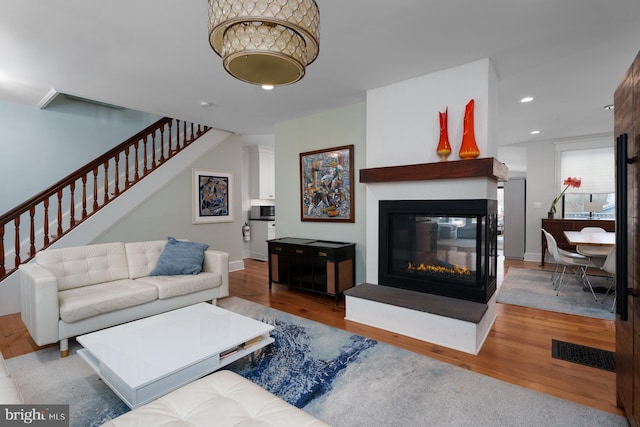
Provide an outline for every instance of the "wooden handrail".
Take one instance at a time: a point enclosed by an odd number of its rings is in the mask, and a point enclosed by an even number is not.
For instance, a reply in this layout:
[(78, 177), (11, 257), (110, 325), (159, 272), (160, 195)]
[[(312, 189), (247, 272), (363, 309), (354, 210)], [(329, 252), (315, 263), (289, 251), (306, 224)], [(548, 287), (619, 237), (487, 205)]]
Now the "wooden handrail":
[[(48, 188), (0, 216), (0, 281), (18, 269), (19, 265), (32, 259), (38, 251), (46, 248), (156, 169), (208, 131), (210, 127), (165, 117), (141, 131), (117, 146), (65, 177)], [(11, 237), (13, 241), (13, 249), (8, 249), (4, 241)], [(55, 215), (50, 215), (50, 199), (56, 200), (51, 204), (56, 210)], [(7, 266), (8, 258), (13, 258), (11, 265)], [(50, 230), (55, 230), (55, 235), (50, 235)], [(76, 200), (79, 192), (80, 201)], [(14, 227), (6, 227), (12, 223)]]

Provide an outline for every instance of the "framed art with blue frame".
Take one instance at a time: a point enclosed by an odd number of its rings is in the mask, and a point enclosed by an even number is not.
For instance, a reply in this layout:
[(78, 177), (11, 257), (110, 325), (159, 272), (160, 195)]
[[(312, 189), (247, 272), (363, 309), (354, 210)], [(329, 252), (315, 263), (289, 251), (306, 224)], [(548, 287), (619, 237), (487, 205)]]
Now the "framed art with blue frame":
[(233, 192), (233, 176), (232, 172), (201, 169), (194, 169), (192, 177), (193, 211), (193, 224), (224, 222), (233, 222), (232, 198)]

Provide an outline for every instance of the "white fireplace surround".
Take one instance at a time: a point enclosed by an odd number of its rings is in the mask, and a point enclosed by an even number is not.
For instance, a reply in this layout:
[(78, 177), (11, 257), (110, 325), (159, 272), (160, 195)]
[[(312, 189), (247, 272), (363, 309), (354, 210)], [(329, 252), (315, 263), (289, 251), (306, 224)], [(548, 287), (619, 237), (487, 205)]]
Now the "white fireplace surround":
[[(495, 320), (496, 291), (487, 304), (488, 308), (480, 323), (474, 323), (369, 300), (345, 296), (346, 319), (404, 335), (471, 354), (478, 354)], [(367, 213), (366, 236), (366, 283), (378, 285), (378, 260), (379, 200), (443, 200), (466, 199), (497, 199), (497, 179), (490, 175), (484, 176), (474, 176), (458, 179), (436, 179), (430, 178), (418, 181), (366, 182), (366, 203)]]

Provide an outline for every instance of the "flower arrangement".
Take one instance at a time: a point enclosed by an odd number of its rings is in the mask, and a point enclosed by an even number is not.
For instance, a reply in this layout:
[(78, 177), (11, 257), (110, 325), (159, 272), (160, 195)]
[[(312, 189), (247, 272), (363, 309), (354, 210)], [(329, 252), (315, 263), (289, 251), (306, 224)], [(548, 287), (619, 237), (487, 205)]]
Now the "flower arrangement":
[(563, 184), (566, 187), (562, 191), (553, 201), (550, 207), (549, 212), (556, 213), (556, 205), (563, 196), (567, 190), (571, 187), (576, 188), (580, 188), (581, 184), (581, 178), (568, 177), (568, 178), (564, 180)]

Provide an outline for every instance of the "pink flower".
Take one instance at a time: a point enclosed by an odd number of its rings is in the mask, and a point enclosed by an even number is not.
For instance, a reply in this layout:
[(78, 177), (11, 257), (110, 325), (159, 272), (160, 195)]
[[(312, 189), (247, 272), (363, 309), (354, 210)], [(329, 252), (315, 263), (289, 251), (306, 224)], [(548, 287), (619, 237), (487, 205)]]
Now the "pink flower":
[(556, 206), (557, 202), (561, 199), (567, 190), (567, 189), (571, 187), (576, 188), (580, 188), (581, 184), (581, 178), (568, 177), (568, 178), (564, 180), (563, 184), (565, 187), (561, 193), (554, 199), (549, 210), (555, 213), (556, 211)]

